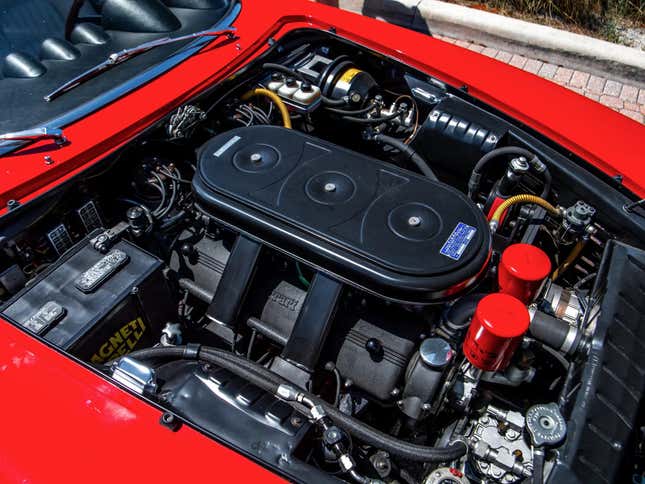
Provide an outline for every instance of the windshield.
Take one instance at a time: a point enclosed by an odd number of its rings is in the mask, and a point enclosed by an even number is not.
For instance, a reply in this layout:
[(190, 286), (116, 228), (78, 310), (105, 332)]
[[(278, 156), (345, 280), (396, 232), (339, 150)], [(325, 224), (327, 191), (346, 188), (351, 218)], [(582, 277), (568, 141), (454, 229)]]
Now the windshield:
[(22, 130), (45, 124), (96, 98), (114, 87), (132, 81), (137, 75), (153, 66), (161, 64), (175, 52), (191, 42), (191, 40), (162, 46), (144, 53), (77, 87), (73, 91), (50, 102), (45, 101), (45, 96), (61, 85), (91, 68), (111, 54), (147, 42), (166, 37), (177, 37), (219, 26), (230, 17), (237, 0), (167, 0), (163, 3), (155, 0), (4, 0), (0, 4), (0, 103), (3, 107), (0, 117), (0, 133)]

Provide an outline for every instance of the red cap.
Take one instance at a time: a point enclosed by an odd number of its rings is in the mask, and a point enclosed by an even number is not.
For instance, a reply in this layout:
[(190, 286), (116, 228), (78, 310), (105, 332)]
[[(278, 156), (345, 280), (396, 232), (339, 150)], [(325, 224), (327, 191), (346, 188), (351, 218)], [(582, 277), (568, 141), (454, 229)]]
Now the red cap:
[(551, 262), (546, 253), (537, 247), (529, 244), (518, 243), (511, 245), (504, 250), (499, 266), (498, 275), (499, 288), (501, 292), (514, 296), (523, 302), (529, 303), (542, 282), (551, 272)]
[(494, 293), (485, 297), (479, 302), (474, 315), (482, 326), (494, 335), (501, 338), (512, 338), (523, 335), (528, 329), (530, 320), (529, 312), (524, 304), (514, 297), (501, 293)]
[(523, 303), (514, 297), (504, 293), (494, 293), (485, 297), (479, 302), (464, 342), (463, 351), (468, 360), (476, 367), (484, 371), (496, 371), (505, 369), (519, 344), (524, 333), (528, 330), (530, 319), (529, 312)]

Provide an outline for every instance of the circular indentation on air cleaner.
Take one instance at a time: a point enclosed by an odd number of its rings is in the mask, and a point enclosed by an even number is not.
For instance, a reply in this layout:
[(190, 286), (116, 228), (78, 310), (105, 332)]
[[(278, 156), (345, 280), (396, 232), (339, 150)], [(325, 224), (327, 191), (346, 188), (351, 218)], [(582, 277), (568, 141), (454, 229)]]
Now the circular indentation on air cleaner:
[(414, 202), (411, 202), (398, 206), (390, 211), (388, 215), (388, 227), (398, 236), (405, 239), (415, 241), (421, 241), (430, 239), (439, 233), (442, 227), (441, 218), (433, 209), (421, 203)]
[(317, 203), (328, 205), (334, 205), (347, 202), (352, 198), (356, 190), (356, 186), (353, 180), (347, 175), (343, 173), (334, 171), (326, 171), (313, 176), (305, 183), (305, 191), (308, 197)]
[(278, 164), (280, 157), (279, 152), (274, 148), (268, 145), (260, 144), (255, 144), (241, 148), (233, 157), (232, 163), (238, 170), (249, 173), (256, 173), (269, 171)]

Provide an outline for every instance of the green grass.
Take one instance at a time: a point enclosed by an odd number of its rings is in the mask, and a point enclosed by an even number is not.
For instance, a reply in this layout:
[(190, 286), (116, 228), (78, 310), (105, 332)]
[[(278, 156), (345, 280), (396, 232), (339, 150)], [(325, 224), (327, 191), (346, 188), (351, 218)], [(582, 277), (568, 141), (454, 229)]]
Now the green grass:
[(617, 16), (634, 22), (638, 24), (645, 24), (645, 0), (492, 0), (491, 4), (495, 7), (501, 9), (512, 9), (532, 15), (543, 15), (582, 27), (601, 32), (608, 37), (615, 35), (615, 26), (612, 19)]

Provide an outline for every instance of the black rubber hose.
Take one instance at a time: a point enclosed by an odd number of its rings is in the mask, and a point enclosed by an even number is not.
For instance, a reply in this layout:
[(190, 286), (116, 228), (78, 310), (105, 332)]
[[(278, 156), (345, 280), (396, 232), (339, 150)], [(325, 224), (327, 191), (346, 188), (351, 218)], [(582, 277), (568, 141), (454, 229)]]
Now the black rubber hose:
[(448, 310), (445, 315), (445, 323), (453, 331), (460, 331), (465, 329), (469, 325), (469, 320), (473, 315), (479, 302), (487, 295), (483, 293), (474, 293), (465, 296), (457, 300)]
[(540, 195), (541, 198), (546, 198), (550, 191), (552, 182), (552, 176), (548, 168), (545, 164), (545, 169), (542, 175), (544, 179), (544, 184), (542, 193)]
[(356, 110), (348, 110), (329, 107), (325, 107), (326, 110), (330, 112), (335, 114), (352, 116), (356, 115), (365, 114), (375, 108), (375, 104), (371, 103), (370, 105), (364, 108)]
[(543, 484), (544, 474), (544, 466), (545, 456), (544, 451), (545, 450), (541, 449), (534, 453), (534, 466), (532, 476), (532, 484)]
[[(562, 320), (538, 310), (534, 314), (529, 327), (529, 333), (537, 340), (547, 345), (556, 350), (571, 354), (576, 352), (580, 343), (581, 336), (577, 328), (570, 326), (566, 321)], [(568, 348), (563, 349), (571, 332), (574, 335), (573, 340), (568, 346)]]
[(423, 158), (411, 147), (400, 140), (383, 134), (376, 134), (373, 138), (374, 140), (388, 145), (402, 152), (408, 159), (414, 163), (425, 176), (434, 181), (438, 181), (437, 177)]
[(544, 198), (549, 194), (552, 178), (547, 166), (539, 160), (538, 156), (530, 151), (520, 147), (514, 147), (504, 147), (495, 149), (486, 154), (476, 163), (468, 183), (468, 195), (472, 200), (478, 191), (481, 182), (483, 170), (490, 161), (498, 157), (506, 155), (513, 155), (524, 156), (528, 160), (530, 165), (534, 167), (538, 164), (543, 169), (542, 174), (544, 181), (543, 190), (539, 197)]
[[(375, 429), (351, 416), (345, 414), (327, 402), (308, 392), (299, 390), (310, 398), (312, 402), (323, 407), (331, 419), (339, 426), (355, 437), (369, 444), (406, 459), (423, 462), (445, 462), (453, 460), (465, 455), (467, 449), (465, 445), (459, 442), (443, 448), (427, 447), (402, 441)], [(293, 386), (290, 382), (253, 361), (244, 359), (226, 351), (207, 347), (200, 347), (197, 352), (192, 345), (169, 347), (157, 347), (136, 351), (127, 356), (142, 360), (189, 359), (197, 359), (212, 363), (234, 373), (262, 389), (273, 394), (277, 394), (277, 388), (281, 385)]]
[(404, 113), (398, 112), (386, 116), (375, 118), (365, 118), (350, 116), (342, 116), (342, 119), (351, 122), (361, 124), (378, 124), (393, 120), (394, 119), (401, 116)]
[(344, 99), (333, 99), (323, 95), (321, 95), (321, 99), (322, 103), (331, 106), (343, 106), (347, 104), (347, 101)]
[(261, 67), (265, 70), (272, 70), (281, 72), (297, 79), (303, 82), (308, 82), (303, 75), (296, 71), (290, 68), (280, 64), (274, 63), (266, 63)]

